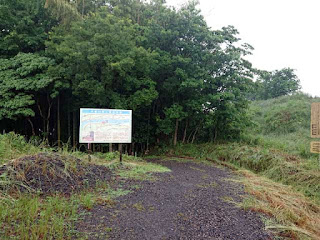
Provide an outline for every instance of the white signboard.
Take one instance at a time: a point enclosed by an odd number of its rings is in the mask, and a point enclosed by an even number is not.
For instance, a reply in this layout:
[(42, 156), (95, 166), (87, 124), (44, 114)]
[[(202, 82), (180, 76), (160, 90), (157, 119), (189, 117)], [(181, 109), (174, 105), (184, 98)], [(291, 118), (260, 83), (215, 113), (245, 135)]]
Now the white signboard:
[(132, 110), (108, 109), (96, 109), (80, 108), (80, 119), (79, 142), (82, 143), (131, 143), (132, 133)]

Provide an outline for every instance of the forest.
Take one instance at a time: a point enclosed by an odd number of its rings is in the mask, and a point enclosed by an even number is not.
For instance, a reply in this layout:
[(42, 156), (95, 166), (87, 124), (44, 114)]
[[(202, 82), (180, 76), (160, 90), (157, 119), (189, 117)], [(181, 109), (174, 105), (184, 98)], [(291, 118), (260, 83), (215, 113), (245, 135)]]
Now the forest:
[(0, 0), (0, 129), (3, 133), (13, 131), (23, 135), (35, 142), (43, 141), (53, 146), (60, 146), (64, 142), (78, 149), (79, 108), (90, 108), (129, 109), (133, 110), (133, 140), (138, 151), (144, 151), (157, 144), (168, 144), (204, 142), (238, 138), (245, 128), (252, 123), (248, 115), (248, 105), (251, 100), (267, 99), (289, 94), (299, 90), (300, 86), (299, 80), (293, 69), (287, 68), (270, 72), (253, 68), (246, 56), (252, 54), (253, 47), (241, 41), (237, 29), (231, 25), (215, 31), (209, 27), (200, 12), (197, 1), (190, 1), (179, 9), (167, 6), (164, 0), (139, 1), (134, 0)]

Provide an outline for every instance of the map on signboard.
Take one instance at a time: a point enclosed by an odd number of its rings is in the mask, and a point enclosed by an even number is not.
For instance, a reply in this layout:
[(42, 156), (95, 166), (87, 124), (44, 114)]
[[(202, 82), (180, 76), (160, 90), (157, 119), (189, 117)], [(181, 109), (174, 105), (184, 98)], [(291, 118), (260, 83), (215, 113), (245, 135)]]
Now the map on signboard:
[(79, 142), (82, 143), (131, 143), (132, 133), (132, 110), (106, 109), (94, 109), (80, 108), (80, 119)]
[(311, 137), (314, 138), (320, 138), (320, 103), (312, 103), (311, 108)]

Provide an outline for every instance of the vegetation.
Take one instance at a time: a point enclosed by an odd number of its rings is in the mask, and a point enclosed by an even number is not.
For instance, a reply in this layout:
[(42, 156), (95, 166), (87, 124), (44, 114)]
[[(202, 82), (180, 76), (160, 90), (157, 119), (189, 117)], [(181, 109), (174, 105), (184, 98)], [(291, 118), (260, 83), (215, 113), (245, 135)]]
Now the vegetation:
[(22, 156), (34, 154), (39, 152), (43, 149), (42, 148), (41, 146), (37, 147), (34, 145), (30, 143), (26, 142), (25, 137), (15, 134), (11, 132), (12, 133), (4, 134), (0, 134), (0, 163), (1, 165), (5, 163), (9, 160), (18, 158)]
[(280, 70), (276, 70), (272, 72), (264, 71), (258, 71), (258, 80), (254, 84), (254, 92), (251, 98), (254, 99), (264, 99), (264, 100), (278, 97), (283, 96), (297, 92), (301, 88), (300, 84), (300, 80), (294, 72), (294, 69), (288, 68), (284, 68)]
[[(248, 104), (247, 96), (253, 85), (253, 75), (257, 72), (244, 57), (251, 53), (252, 47), (247, 44), (240, 45), (237, 30), (231, 26), (225, 27), (220, 30), (210, 30), (197, 7), (197, 1), (191, 1), (180, 9), (168, 8), (163, 1), (154, 0), (149, 2), (134, 0), (117, 1), (109, 0), (66, 1), (62, 0), (3, 0), (0, 4), (1, 27), (0, 64), (0, 130), (13, 131), (33, 138), (38, 137), (53, 146), (57, 145), (61, 146), (61, 142), (72, 142), (74, 148), (79, 147), (78, 143), (79, 107), (133, 109), (133, 138), (135, 145), (135, 151), (143, 152), (157, 143), (189, 143), (197, 141), (237, 138), (250, 122), (246, 111)], [(272, 95), (287, 94), (296, 90), (288, 83), (293, 79), (299, 84), (292, 70), (284, 69), (268, 75), (270, 84), (283, 83), (285, 90)], [(273, 92), (280, 89), (272, 86)]]
[(305, 94), (300, 93), (289, 96), (284, 96), (277, 98), (267, 100), (253, 101), (250, 105), (249, 114), (254, 124), (243, 133), (242, 140), (246, 143), (262, 146), (268, 149), (272, 148), (304, 158), (317, 158), (317, 155), (310, 153), (310, 128), (311, 104), (313, 102), (319, 102), (320, 98), (313, 98)]
[[(114, 188), (109, 181), (96, 181), (94, 186), (90, 185), (91, 179), (81, 181), (77, 176), (95, 167), (106, 167), (121, 178), (144, 179), (155, 179), (150, 176), (150, 172), (166, 172), (170, 169), (151, 163), (147, 163), (140, 158), (124, 155), (124, 165), (118, 165), (118, 153), (99, 153), (92, 155), (89, 162), (88, 155), (80, 152), (69, 152), (65, 150), (60, 151), (60, 155), (45, 147), (47, 155), (37, 155), (38, 159), (30, 161), (35, 154), (43, 151), (43, 149), (25, 141), (25, 137), (11, 133), (0, 136), (0, 149), (5, 149), (0, 156), (1, 161), (0, 172), (0, 239), (71, 239), (75, 237), (85, 237), (82, 233), (75, 231), (75, 224), (83, 215), (88, 213), (96, 204), (100, 204), (112, 207), (118, 197), (130, 193), (130, 189)], [(57, 192), (47, 191), (45, 187), (49, 184)], [(69, 185), (75, 180), (79, 186), (73, 186), (74, 193)], [(48, 162), (42, 162), (41, 156), (46, 156), (52, 159), (43, 159)], [(63, 184), (68, 186), (69, 190), (64, 190)], [(102, 175), (108, 175), (108, 171), (104, 170)], [(58, 157), (65, 160), (64, 166)], [(28, 178), (28, 173), (38, 173), (30, 175), (31, 179)], [(23, 161), (19, 161), (19, 157), (23, 157)], [(42, 174), (46, 176), (43, 182)], [(22, 164), (26, 168), (18, 167)], [(81, 168), (78, 164), (81, 164), (85, 168)], [(60, 187), (56, 188), (57, 181)], [(91, 177), (86, 173), (87, 178)]]
[[(301, 194), (286, 185), (280, 184), (263, 177), (251, 173), (247, 171), (239, 171), (244, 177), (241, 182), (245, 184), (246, 190), (252, 195), (245, 198), (243, 202), (240, 205), (241, 207), (262, 213), (265, 217), (266, 229), (273, 231), (279, 236), (285, 239), (318, 239), (319, 234), (320, 214), (320, 207)], [(269, 219), (270, 215), (273, 219)]]
[(241, 141), (233, 142), (227, 142), (198, 144), (180, 145), (175, 148), (158, 148), (157, 152), (171, 156), (185, 156), (182, 160), (197, 161), (211, 161), (232, 168), (241, 175), (240, 181), (245, 185), (249, 194), (239, 206), (263, 213), (266, 217), (266, 225), (268, 229), (275, 230), (280, 237), (294, 239), (316, 239), (319, 234), (320, 204), (320, 166), (318, 155), (310, 153), (310, 107), (312, 102), (319, 102), (319, 98), (313, 98), (305, 94), (295, 94), (267, 100), (253, 101), (249, 108), (249, 115), (253, 122), (252, 126), (242, 134)]
[[(89, 155), (75, 150), (84, 148), (78, 143), (79, 107), (133, 109), (133, 140), (129, 153), (139, 152), (143, 154), (153, 147), (157, 152), (186, 157), (182, 161), (198, 158), (202, 161), (212, 161), (238, 169), (243, 168), (253, 171), (240, 171), (246, 180), (242, 181), (256, 198), (250, 198), (243, 202), (245, 206), (275, 217), (277, 228), (290, 230), (294, 237), (313, 237), (319, 235), (319, 229), (320, 178), (318, 157), (309, 152), (310, 103), (320, 100), (297, 92), (300, 88), (300, 82), (293, 69), (286, 68), (269, 72), (253, 68), (245, 58), (254, 49), (248, 44), (240, 44), (237, 30), (231, 25), (218, 30), (210, 29), (197, 7), (197, 1), (191, 1), (179, 9), (168, 7), (163, 0), (140, 1), (135, 0), (1, 0), (0, 5), (0, 130), (5, 133), (0, 136), (0, 236), (5, 239), (30, 238), (70, 239), (74, 233), (74, 224), (83, 211), (89, 211), (97, 203), (111, 206), (115, 198), (128, 193), (128, 189), (115, 189), (105, 182), (95, 179), (93, 188), (89, 179), (84, 179), (84, 170), (92, 167), (108, 169), (121, 178), (155, 180), (151, 172), (166, 172), (170, 169), (125, 154), (123, 164), (117, 163), (118, 152), (103, 153), (104, 145), (98, 146), (102, 152)], [(32, 170), (34, 177), (59, 177), (67, 182), (71, 179), (79, 180), (82, 186), (68, 196), (58, 192), (48, 194), (28, 178)], [(53, 159), (49, 164), (43, 163), (43, 157)], [(173, 149), (168, 150), (168, 145), (175, 145)]]
[(186, 156), (200, 158), (218, 162), (224, 162), (229, 163), (236, 167), (249, 169), (253, 172), (294, 187), (312, 199), (320, 203), (320, 180), (319, 165), (317, 160), (305, 160), (295, 156), (272, 150), (265, 149), (258, 146), (249, 146), (245, 144), (233, 143), (215, 145), (211, 144), (193, 145), (182, 145), (177, 147), (169, 153), (179, 156)]

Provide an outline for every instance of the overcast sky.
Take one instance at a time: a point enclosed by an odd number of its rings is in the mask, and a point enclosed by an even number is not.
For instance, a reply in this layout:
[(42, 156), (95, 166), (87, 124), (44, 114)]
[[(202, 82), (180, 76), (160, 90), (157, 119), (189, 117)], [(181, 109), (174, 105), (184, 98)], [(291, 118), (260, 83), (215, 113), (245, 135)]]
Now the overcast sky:
[[(235, 26), (240, 33), (239, 37), (244, 41), (252, 45), (255, 49), (252, 56), (248, 58), (256, 68), (270, 71), (287, 67), (296, 69), (296, 73), (300, 79), (303, 91), (314, 96), (320, 96), (320, 0), (200, 0), (200, 6), (202, 13), (211, 29), (218, 29), (224, 26), (231, 25)], [(188, 0), (167, 0), (168, 5), (179, 7)]]

